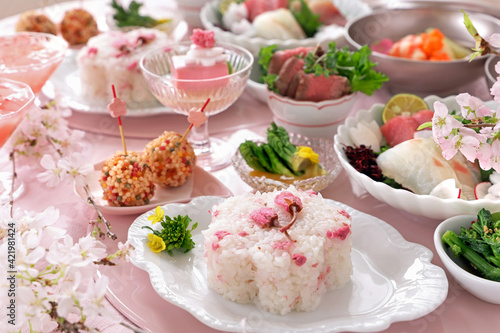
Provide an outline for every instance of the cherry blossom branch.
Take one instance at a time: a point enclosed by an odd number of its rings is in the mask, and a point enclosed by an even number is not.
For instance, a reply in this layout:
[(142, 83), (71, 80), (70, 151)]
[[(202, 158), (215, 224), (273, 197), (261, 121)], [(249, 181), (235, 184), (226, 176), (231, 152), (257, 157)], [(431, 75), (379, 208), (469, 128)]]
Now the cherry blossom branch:
[(10, 160), (11, 158), (12, 164), (12, 176), (11, 187), (9, 196), (10, 212), (10, 217), (13, 218), (14, 195), (15, 187), (15, 180), (17, 176), (15, 165), (15, 155), (16, 149), (13, 149), (9, 155)]
[(87, 198), (88, 203), (92, 205), (96, 211), (98, 215), (98, 221), (103, 222), (104, 222), (105, 228), (106, 226), (107, 236), (111, 239), (116, 241), (117, 237), (111, 230), (111, 225), (109, 222), (103, 215), (97, 206), (88, 186), (89, 185), (85, 185), (84, 187)]

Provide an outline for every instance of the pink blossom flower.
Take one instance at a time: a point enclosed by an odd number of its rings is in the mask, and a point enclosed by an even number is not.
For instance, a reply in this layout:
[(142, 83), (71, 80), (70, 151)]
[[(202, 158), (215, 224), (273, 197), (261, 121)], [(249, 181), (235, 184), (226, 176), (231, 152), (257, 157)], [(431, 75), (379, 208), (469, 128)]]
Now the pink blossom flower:
[(192, 34), (190, 38), (193, 43), (197, 46), (203, 48), (212, 48), (215, 44), (215, 40), (214, 33), (213, 31), (198, 29), (194, 29)]
[(262, 207), (250, 213), (250, 218), (254, 221), (256, 225), (262, 228), (269, 228), (273, 226), (274, 221), (276, 221), (278, 217), (276, 213), (272, 208), (268, 207)]
[(307, 259), (304, 255), (298, 254), (296, 254), (296, 253), (292, 255), (292, 259), (295, 263), (296, 265), (301, 266), (306, 263)]
[(500, 33), (495, 33), (488, 37), (485, 38), (488, 43), (490, 43), (491, 46), (498, 48), (500, 48)]
[(290, 212), (290, 206), (294, 204), (298, 206), (301, 210), (303, 206), (300, 198), (293, 195), (291, 192), (287, 191), (283, 191), (275, 197), (274, 202), (279, 205), (283, 206), (286, 210), (286, 211)]
[(460, 140), (460, 144), (458, 148), (461, 153), (471, 162), (474, 162), (477, 156), (477, 152), (481, 143), (478, 138), (476, 132), (472, 129), (464, 127), (460, 129), (461, 138)]
[(188, 121), (194, 126), (198, 128), (202, 125), (207, 121), (207, 117), (205, 113), (199, 109), (195, 108), (194, 108), (189, 111)]
[(449, 114), (448, 109), (444, 103), (437, 101), (434, 104), (434, 114), (432, 120), (432, 131), (435, 142), (439, 144), (440, 138), (449, 136), (453, 129), (463, 127), (463, 124), (457, 120)]
[(126, 115), (127, 111), (126, 106), (126, 102), (117, 98), (113, 98), (110, 104), (107, 105), (107, 109), (110, 113), (112, 117), (117, 118)]
[(492, 111), (486, 106), (485, 106), (483, 102), (476, 97), (472, 96), (467, 93), (462, 93), (456, 96), (457, 102), (461, 108), (462, 116), (466, 119), (474, 119), (478, 118), (492, 115)]

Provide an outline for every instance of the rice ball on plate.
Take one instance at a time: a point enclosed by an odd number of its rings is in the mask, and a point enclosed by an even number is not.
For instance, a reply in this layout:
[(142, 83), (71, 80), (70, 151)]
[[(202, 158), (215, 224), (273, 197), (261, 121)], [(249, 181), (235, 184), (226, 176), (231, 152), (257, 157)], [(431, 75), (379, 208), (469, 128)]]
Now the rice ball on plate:
[(148, 204), (153, 197), (155, 192), (155, 185), (153, 181), (153, 174), (144, 158), (140, 153), (132, 151), (128, 151), (126, 156), (122, 151), (115, 153), (111, 158), (105, 161), (102, 170), (102, 174), (100, 180), (100, 184), (103, 190), (103, 199), (107, 201), (110, 206), (138, 206)]
[(351, 248), (351, 219), (348, 213), (330, 203), (320, 195), (312, 191), (301, 191), (292, 186), (286, 190), (263, 193), (245, 194), (229, 198), (212, 208), (212, 220), (208, 229), (204, 231), (204, 254), (206, 259), (208, 286), (227, 299), (241, 303), (253, 302), (259, 307), (270, 312), (283, 315), (291, 311), (312, 311), (319, 305), (322, 295), (331, 290), (343, 287), (349, 282), (352, 271)]
[(154, 182), (163, 187), (177, 187), (183, 185), (189, 178), (192, 174), (196, 161), (196, 156), (192, 147), (187, 139), (180, 141), (182, 137), (180, 134), (172, 131), (165, 131), (162, 135), (148, 143), (144, 150), (144, 157), (150, 166), (154, 176)]
[(36, 11), (28, 11), (21, 14), (16, 24), (15, 29), (18, 32), (24, 32), (22, 31), (33, 32), (47, 33), (57, 35), (57, 27), (55, 23), (49, 18), (45, 14), (39, 13)]
[(87, 11), (83, 9), (78, 8), (71, 10), (67, 11), (64, 16), (60, 25), (61, 33), (63, 37), (70, 45), (74, 45), (83, 44), (87, 42), (91, 37), (96, 36), (99, 32), (97, 24), (93, 16)]

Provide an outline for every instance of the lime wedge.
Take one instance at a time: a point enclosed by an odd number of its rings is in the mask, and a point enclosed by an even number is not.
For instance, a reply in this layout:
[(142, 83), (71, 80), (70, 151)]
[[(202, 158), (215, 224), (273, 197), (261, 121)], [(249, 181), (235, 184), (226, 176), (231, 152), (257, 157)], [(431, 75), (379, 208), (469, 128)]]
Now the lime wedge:
[(221, 1), (220, 1), (218, 6), (219, 12), (223, 15), (225, 14), (231, 3), (236, 2), (236, 0), (223, 0)]
[(387, 103), (384, 108), (382, 114), (382, 119), (384, 123), (392, 118), (406, 113), (411, 114), (417, 112), (421, 110), (428, 109), (427, 103), (420, 97), (416, 95), (412, 94), (405, 93), (401, 93), (393, 96)]

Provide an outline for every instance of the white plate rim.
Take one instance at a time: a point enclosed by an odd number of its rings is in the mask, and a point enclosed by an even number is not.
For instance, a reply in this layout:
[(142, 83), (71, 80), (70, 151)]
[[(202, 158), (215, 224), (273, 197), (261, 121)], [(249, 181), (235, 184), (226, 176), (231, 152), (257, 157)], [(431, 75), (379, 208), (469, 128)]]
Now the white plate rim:
[[(341, 318), (335, 323), (324, 323), (304, 328), (293, 327), (293, 331), (302, 333), (309, 332), (339, 332), (349, 330), (353, 330), (361, 332), (378, 331), (385, 329), (395, 322), (413, 320), (423, 316), (435, 310), (446, 298), (448, 291), (448, 281), (443, 269), (432, 264), (433, 252), (422, 245), (406, 241), (396, 229), (382, 220), (356, 210), (342, 203), (327, 199), (329, 203), (336, 205), (346, 210), (353, 218), (353, 236), (357, 228), (369, 225), (376, 226), (386, 242), (383, 246), (390, 246), (392, 250), (405, 250), (412, 254), (411, 262), (418, 262), (419, 270), (424, 274), (413, 279), (414, 286), (406, 284), (402, 289), (406, 289), (413, 287), (418, 289), (413, 303), (401, 299), (395, 300), (393, 311), (385, 313), (379, 309), (372, 312), (372, 317), (364, 318), (360, 316), (349, 318)], [(135, 248), (136, 254), (131, 260), (134, 265), (148, 273), (154, 290), (167, 301), (186, 310), (206, 325), (216, 329), (234, 332), (241, 331), (241, 318), (234, 318), (230, 321), (211, 317), (207, 312), (196, 303), (191, 303), (175, 292), (165, 283), (162, 271), (156, 262), (148, 261), (145, 257), (145, 251), (150, 250), (145, 247), (147, 230), (142, 230), (141, 226), (150, 224), (146, 217), (154, 212), (150, 211), (138, 217), (129, 228), (128, 239)], [(184, 214), (188, 212), (206, 211), (209, 220), (208, 210), (214, 205), (222, 201), (219, 197), (206, 196), (194, 198), (189, 204), (168, 204), (163, 206), (165, 213)], [(265, 331), (270, 333), (289, 332), (291, 328), (276, 327), (271, 325), (276, 322), (269, 319), (279, 319), (284, 317), (269, 315), (268, 321), (264, 317)], [(197, 245), (194, 251), (203, 251), (203, 242), (197, 241)], [(256, 332), (263, 328), (243, 327), (247, 332)], [(406, 301), (410, 306), (405, 311), (401, 305)], [(219, 299), (214, 304), (225, 301), (220, 296), (216, 295)], [(201, 234), (201, 230), (195, 230), (194, 237), (198, 237), (197, 232)], [(356, 249), (355, 238), (353, 238), (353, 249)], [(199, 220), (200, 224), (199, 229), (204, 226)], [(390, 280), (395, 284), (399, 281)], [(294, 312), (287, 314), (293, 316)]]

